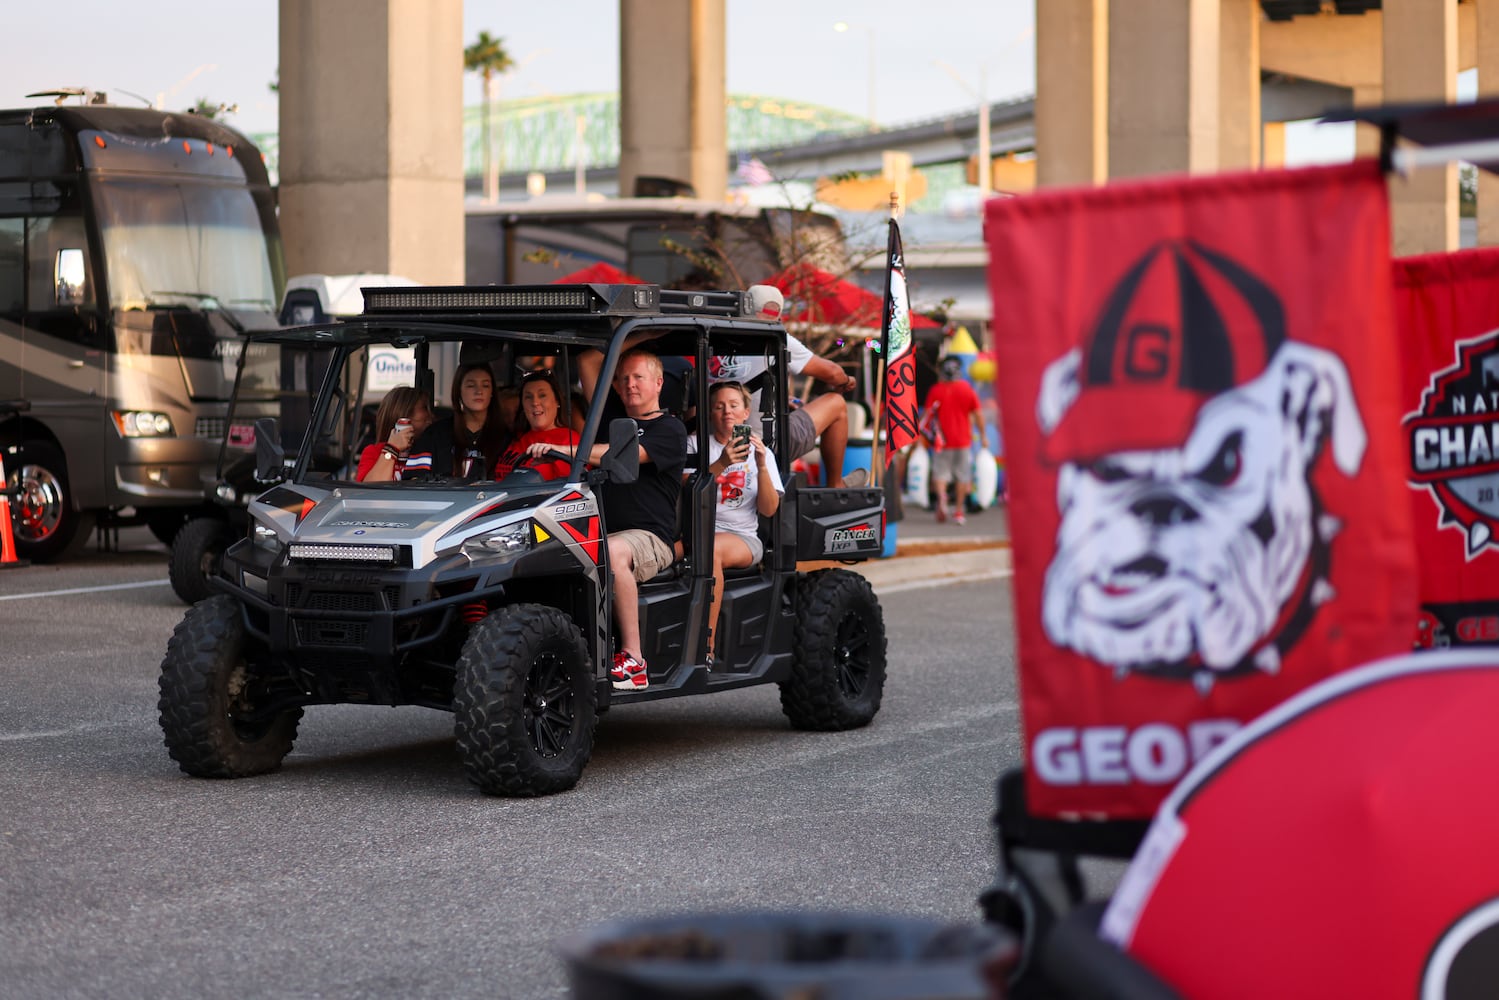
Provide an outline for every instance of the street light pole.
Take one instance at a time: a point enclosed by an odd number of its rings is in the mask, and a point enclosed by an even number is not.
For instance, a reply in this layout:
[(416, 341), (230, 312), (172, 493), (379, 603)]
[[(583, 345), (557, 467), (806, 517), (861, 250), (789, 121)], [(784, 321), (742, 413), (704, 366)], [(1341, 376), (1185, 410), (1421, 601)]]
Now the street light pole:
[(986, 76), (986, 67), (981, 65), (979, 79), (979, 102), (977, 132), (978, 153), (976, 179), (981, 198), (987, 198), (992, 191), (992, 156), (990, 126), (990, 107), (987, 95)]
[[(867, 98), (868, 110), (867, 115), (871, 132), (879, 130), (876, 113), (877, 71), (877, 59), (876, 38), (874, 27), (868, 24), (860, 25), (866, 31), (868, 45), (867, 68)], [(848, 32), (853, 26), (849, 22), (839, 21), (832, 26), (834, 30), (841, 33)]]
[(934, 63), (946, 72), (966, 91), (978, 101), (976, 168), (976, 183), (980, 190), (981, 197), (987, 197), (992, 191), (992, 156), (990, 126), (990, 106), (987, 94), (987, 64), (980, 66), (978, 91), (974, 90), (951, 65), (940, 59)]

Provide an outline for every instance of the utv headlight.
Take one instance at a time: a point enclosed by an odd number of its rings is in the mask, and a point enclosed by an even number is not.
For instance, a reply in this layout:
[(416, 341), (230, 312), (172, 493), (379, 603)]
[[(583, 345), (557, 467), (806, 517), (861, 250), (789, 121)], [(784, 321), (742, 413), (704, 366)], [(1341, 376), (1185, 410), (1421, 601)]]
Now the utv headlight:
[(505, 526), (494, 531), (467, 539), (462, 546), (462, 550), (469, 558), (484, 558), (517, 554), (530, 550), (534, 544), (534, 535), (530, 520), (525, 520)]
[(272, 528), (257, 521), (253, 522), (251, 535), (254, 546), (273, 553), (280, 551), (280, 544), (276, 532)]

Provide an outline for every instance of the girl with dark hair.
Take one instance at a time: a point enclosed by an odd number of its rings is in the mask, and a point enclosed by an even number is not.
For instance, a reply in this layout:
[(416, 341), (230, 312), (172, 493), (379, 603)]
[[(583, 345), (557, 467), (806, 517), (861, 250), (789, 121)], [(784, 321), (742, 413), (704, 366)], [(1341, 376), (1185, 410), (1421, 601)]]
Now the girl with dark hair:
[(391, 389), (383, 399), (376, 413), (375, 442), (364, 448), (359, 459), (356, 481), (364, 482), (387, 482), (401, 479), (412, 442), (434, 422), (434, 416), (422, 391), (414, 387), (402, 386)]
[(493, 373), (487, 363), (471, 362), (459, 366), (452, 381), (451, 396), (454, 414), (452, 420), (435, 422), (416, 442), (406, 463), (407, 472), (426, 470), (435, 478), (454, 478), (470, 481), (483, 479), (502, 453), (509, 436), (502, 417), (499, 395), (495, 390)]

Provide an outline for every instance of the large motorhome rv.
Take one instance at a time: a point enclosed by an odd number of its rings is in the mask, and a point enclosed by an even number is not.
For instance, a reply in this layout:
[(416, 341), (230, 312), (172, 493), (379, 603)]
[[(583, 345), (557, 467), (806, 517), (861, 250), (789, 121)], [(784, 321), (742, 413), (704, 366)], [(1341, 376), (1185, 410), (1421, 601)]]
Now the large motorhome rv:
[[(146, 523), (164, 541), (203, 504), (225, 433), (225, 417), (244, 331), (274, 328), (286, 276), (272, 190), (260, 152), (239, 133), (204, 116), (105, 105), (99, 95), (83, 94), (89, 104), (0, 111), (0, 398), (27, 399), (30, 411), (0, 425), (19, 554), (34, 561), (52, 560), (87, 538), (94, 524)], [(255, 417), (275, 414), (281, 363), (274, 347), (263, 345), (247, 360), (239, 393), (243, 435), (230, 441), (250, 448)]]

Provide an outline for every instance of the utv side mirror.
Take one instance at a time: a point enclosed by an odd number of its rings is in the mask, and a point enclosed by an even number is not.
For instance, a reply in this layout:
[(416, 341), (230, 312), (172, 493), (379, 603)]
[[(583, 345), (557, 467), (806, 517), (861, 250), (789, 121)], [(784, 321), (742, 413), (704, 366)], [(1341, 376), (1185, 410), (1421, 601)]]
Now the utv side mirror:
[(285, 453), (280, 441), (276, 419), (271, 417), (261, 417), (255, 423), (256, 480), (263, 483), (281, 482), (285, 479), (284, 466)]
[(611, 421), (609, 427), (609, 444), (600, 466), (610, 482), (629, 483), (636, 481), (639, 475), (639, 449), (638, 428), (635, 420), (628, 418), (618, 418)]

